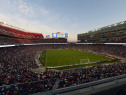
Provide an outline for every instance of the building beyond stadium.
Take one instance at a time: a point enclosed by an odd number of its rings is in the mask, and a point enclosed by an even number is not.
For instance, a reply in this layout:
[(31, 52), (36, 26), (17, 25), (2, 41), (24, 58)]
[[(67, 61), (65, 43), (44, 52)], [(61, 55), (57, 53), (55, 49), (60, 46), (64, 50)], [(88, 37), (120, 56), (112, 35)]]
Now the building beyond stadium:
[(78, 34), (78, 41), (82, 43), (88, 42), (95, 43), (102, 43), (100, 42), (105, 43), (114, 43), (121, 42), (119, 43), (124, 42), (126, 42), (126, 21), (122, 21), (124, 22), (121, 22), (107, 26), (100, 28), (89, 31), (86, 33)]

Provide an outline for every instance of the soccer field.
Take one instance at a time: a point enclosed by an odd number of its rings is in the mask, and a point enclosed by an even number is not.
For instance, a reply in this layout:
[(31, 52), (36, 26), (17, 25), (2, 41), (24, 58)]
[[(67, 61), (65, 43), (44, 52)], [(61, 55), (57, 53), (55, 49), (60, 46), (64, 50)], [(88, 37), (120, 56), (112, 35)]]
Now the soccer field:
[[(111, 60), (111, 59), (100, 55), (92, 54), (94, 53), (85, 52), (77, 50), (69, 49), (51, 49), (53, 50), (49, 50), (43, 51), (42, 55), (40, 56), (40, 60), (45, 67), (52, 67), (66, 65), (78, 64), (82, 63), (95, 62), (102, 61)], [(43, 59), (44, 57), (44, 61), (42, 61)]]

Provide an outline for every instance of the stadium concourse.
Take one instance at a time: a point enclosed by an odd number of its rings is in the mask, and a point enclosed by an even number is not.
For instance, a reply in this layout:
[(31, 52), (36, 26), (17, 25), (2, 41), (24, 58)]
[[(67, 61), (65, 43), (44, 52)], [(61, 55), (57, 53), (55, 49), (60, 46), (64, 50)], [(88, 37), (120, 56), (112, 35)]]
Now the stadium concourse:
[[(69, 87), (81, 84), (85, 84), (85, 83), (99, 80), (124, 74), (125, 72), (126, 67), (126, 63), (118, 62), (120, 63), (114, 63), (107, 65), (102, 65), (94, 66), (87, 68), (78, 68), (70, 70), (57, 71), (53, 70), (47, 70), (44, 72), (33, 72), (32, 69), (34, 69), (39, 68), (37, 64), (35, 62), (35, 57), (37, 53), (43, 51), (41, 50), (49, 49), (53, 49), (54, 47), (55, 46), (55, 49), (60, 48), (72, 48), (84, 50), (84, 49), (89, 50), (100, 52), (110, 53), (110, 54), (119, 56), (124, 57), (126, 57), (126, 47), (121, 45), (90, 45), (86, 46), (84, 45), (68, 44), (63, 45), (65, 44), (59, 45), (61, 44), (57, 45), (30, 45), (23, 46), (25, 45), (20, 46), (8, 47), (4, 47), (0, 48), (0, 95), (18, 95), (22, 94), (25, 95), (30, 94), (34, 94), (39, 92), (43, 92), (55, 89), (66, 88), (64, 87)], [(58, 82), (58, 83), (55, 82), (59, 81)]]

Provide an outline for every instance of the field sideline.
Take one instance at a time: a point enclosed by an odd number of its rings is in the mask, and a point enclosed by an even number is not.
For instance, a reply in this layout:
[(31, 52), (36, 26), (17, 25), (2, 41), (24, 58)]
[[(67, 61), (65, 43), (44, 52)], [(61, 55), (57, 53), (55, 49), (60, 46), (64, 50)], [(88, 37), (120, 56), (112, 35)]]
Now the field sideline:
[(84, 64), (84, 60), (86, 64), (87, 63), (90, 61), (91, 62), (95, 62), (102, 61), (111, 60), (111, 59), (100, 55), (92, 54), (94, 53), (85, 52), (77, 50), (71, 49), (50, 49), (52, 50), (47, 50), (43, 51), (43, 52), (39, 59), (40, 61), (43, 65), (43, 66), (48, 67), (52, 67), (65, 65), (80, 64), (81, 62), (82, 59)]

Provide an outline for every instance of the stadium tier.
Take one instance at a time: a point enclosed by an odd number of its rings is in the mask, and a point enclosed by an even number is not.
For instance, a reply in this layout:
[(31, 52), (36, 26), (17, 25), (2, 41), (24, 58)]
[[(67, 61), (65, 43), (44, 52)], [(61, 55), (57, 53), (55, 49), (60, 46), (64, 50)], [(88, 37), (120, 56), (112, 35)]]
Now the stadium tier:
[[(126, 58), (126, 47), (121, 45), (86, 45), (66, 44), (62, 44), (52, 45), (46, 44), (48, 45), (40, 45), (22, 46), (8, 47), (0, 48), (0, 94), (3, 95), (25, 95), (39, 93), (43, 95), (42, 93), (54, 90), (54, 94), (56, 89), (59, 89), (68, 87), (72, 87), (78, 85), (89, 83), (91, 82), (113, 77), (125, 74), (126, 66), (126, 62), (124, 62), (118, 61), (107, 64), (108, 65), (100, 63), (96, 65), (91, 65), (87, 68), (83, 68), (80, 66), (81, 68), (77, 67), (79, 68), (73, 67), (76, 69), (62, 70), (47, 69), (46, 71), (33, 71), (39, 69), (43, 68), (39, 65), (43, 63), (38, 64), (36, 61), (36, 57), (44, 51), (47, 50), (57, 49), (58, 53), (60, 50), (60, 52), (64, 49), (72, 49), (76, 52), (75, 50), (84, 51), (89, 51), (93, 53), (96, 52), (101, 54), (101, 53), (106, 55), (109, 54)], [(77, 55), (78, 57), (83, 55), (77, 52), (75, 57), (75, 59)], [(64, 60), (69, 59), (64, 56), (63, 56)], [(68, 51), (64, 53), (68, 53), (69, 55), (69, 51)], [(52, 59), (54, 55), (52, 52)], [(59, 60), (57, 56), (56, 60)], [(62, 55), (58, 54), (58, 56)], [(52, 95), (52, 92), (51, 94), (48, 95)], [(75, 54), (71, 55), (74, 56), (74, 55)]]
[[(78, 39), (82, 40), (79, 42), (90, 42), (94, 41), (96, 43), (94, 44), (68, 43), (66, 38), (43, 38), (42, 34), (31, 33), (27, 33), (20, 29), (5, 26), (1, 22), (0, 29), (0, 45), (1, 43), (0, 52), (0, 95), (26, 95), (30, 94), (51, 95), (61, 95), (67, 92), (80, 89), (85, 89), (88, 87), (92, 88), (87, 92), (92, 92), (94, 91), (93, 87), (96, 85), (97, 87), (102, 84), (111, 82), (126, 78), (126, 46), (119, 44), (96, 44), (98, 42), (113, 42), (114, 39), (120, 39), (114, 42), (118, 42), (125, 38), (125, 26), (126, 22), (122, 22), (120, 23), (116, 24), (96, 30), (86, 34), (78, 34)], [(113, 34), (113, 36), (108, 35), (109, 32), (114, 33), (116, 32), (116, 36)], [(14, 45), (7, 45), (8, 44), (16, 44)], [(100, 37), (96, 36), (102, 34)], [(23, 44), (25, 43), (32, 43), (30, 44)], [(7, 44), (5, 45), (2, 46), (2, 44)], [(78, 93), (73, 93), (75, 95)], [(70, 95), (69, 93), (65, 95)], [(104, 41), (103, 40), (104, 37)]]
[(17, 28), (11, 25), (5, 24), (2, 22), (0, 24), (0, 45), (16, 44), (20, 44), (33, 43), (66, 43), (67, 41), (67, 39), (65, 38), (48, 38), (48, 39), (46, 38), (44, 39), (43, 35), (38, 33), (32, 33), (24, 31), (23, 29)]
[(125, 21), (118, 23), (114, 24), (104, 27), (92, 30), (93, 31), (89, 31), (86, 33), (78, 34), (78, 41), (82, 43), (84, 42), (85, 43), (89, 42), (94, 43), (125, 43), (126, 41), (126, 21)]
[(17, 29), (12, 26), (5, 24), (1, 22), (0, 25), (0, 34), (13, 37), (19, 38), (32, 39), (43, 39), (43, 35), (42, 34), (34, 33), (26, 32), (22, 30), (18, 29), (20, 28)]

